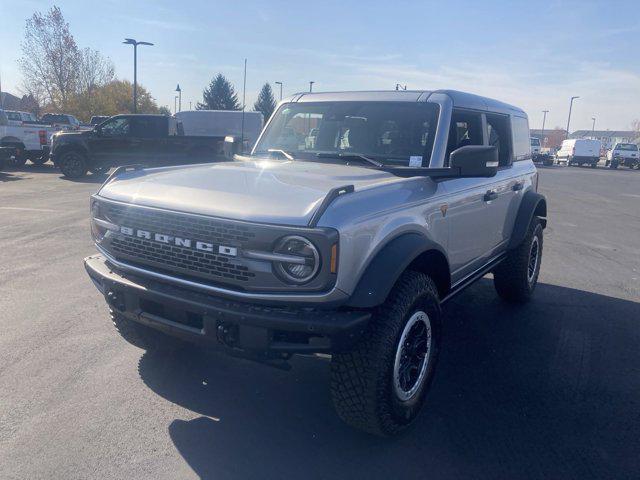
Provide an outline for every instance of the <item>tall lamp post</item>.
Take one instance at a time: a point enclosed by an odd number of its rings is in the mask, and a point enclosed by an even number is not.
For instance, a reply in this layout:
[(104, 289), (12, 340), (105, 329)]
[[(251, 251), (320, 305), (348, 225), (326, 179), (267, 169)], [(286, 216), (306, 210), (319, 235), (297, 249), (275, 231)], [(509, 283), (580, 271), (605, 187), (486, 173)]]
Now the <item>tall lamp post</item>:
[(547, 112), (548, 114), (549, 110), (543, 110), (543, 120), (541, 138), (542, 136), (543, 145), (546, 145), (544, 133), (545, 133), (545, 127)]
[(277, 85), (279, 85), (280, 89), (280, 101), (282, 101), (283, 95), (283, 82), (277, 81), (274, 83)]
[(181, 89), (179, 85), (178, 83), (175, 91), (178, 92), (179, 99), (178, 102), (178, 111), (181, 111)]
[(174, 114), (177, 113), (177, 101), (179, 97), (177, 96), (178, 95), (174, 96)]
[(309, 92), (312, 92), (312, 88), (314, 83), (316, 82), (314, 81), (309, 81)]
[(570, 107), (568, 115), (567, 127), (566, 132), (566, 137), (567, 139), (569, 138), (570, 118), (571, 120), (572, 107), (574, 100), (580, 98), (579, 96), (572, 96), (570, 100)]
[(134, 49), (134, 74), (133, 97), (133, 113), (137, 113), (137, 45), (144, 45), (153, 46), (154, 44), (149, 42), (139, 41), (130, 38), (126, 38), (123, 44), (128, 44), (133, 45)]
[(591, 117), (592, 121), (592, 137), (596, 136), (595, 135), (595, 129), (596, 117)]

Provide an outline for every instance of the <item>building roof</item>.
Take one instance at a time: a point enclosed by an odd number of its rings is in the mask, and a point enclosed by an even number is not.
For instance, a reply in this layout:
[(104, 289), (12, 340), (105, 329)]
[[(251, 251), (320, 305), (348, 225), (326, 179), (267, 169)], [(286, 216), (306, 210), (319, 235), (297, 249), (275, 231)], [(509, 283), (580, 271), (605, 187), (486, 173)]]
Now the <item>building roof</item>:
[(569, 137), (572, 138), (593, 137), (600, 138), (632, 138), (632, 139), (640, 137), (640, 132), (636, 131), (601, 130), (591, 131), (593, 130), (579, 130), (570, 134)]

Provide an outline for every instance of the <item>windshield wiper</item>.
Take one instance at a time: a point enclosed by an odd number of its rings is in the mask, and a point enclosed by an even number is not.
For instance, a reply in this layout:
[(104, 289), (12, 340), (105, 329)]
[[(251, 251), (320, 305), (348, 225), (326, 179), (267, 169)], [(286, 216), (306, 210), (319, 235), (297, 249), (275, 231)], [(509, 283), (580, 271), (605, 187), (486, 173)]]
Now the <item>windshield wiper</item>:
[(352, 159), (357, 159), (362, 160), (366, 162), (379, 168), (383, 167), (384, 165), (377, 161), (362, 154), (356, 153), (338, 153), (320, 152), (315, 155), (319, 158), (329, 158)]

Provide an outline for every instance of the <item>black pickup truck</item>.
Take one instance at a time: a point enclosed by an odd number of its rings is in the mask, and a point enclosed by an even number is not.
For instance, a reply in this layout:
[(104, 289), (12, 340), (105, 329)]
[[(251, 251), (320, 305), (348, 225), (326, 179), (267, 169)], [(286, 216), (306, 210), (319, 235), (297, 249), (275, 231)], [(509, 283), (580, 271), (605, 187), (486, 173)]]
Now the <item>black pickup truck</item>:
[(89, 131), (59, 132), (53, 136), (51, 148), (50, 158), (67, 178), (82, 178), (89, 170), (93, 173), (102, 173), (112, 167), (131, 164), (141, 164), (149, 167), (198, 163), (223, 160), (224, 137), (204, 136), (185, 136), (181, 123), (176, 118), (163, 115), (116, 115)]

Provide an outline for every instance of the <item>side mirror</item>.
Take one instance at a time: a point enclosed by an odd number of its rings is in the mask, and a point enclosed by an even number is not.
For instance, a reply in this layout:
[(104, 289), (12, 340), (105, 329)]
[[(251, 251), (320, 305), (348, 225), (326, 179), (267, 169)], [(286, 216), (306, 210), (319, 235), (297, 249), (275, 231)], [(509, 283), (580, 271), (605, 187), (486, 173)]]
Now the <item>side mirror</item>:
[(495, 146), (473, 145), (469, 145), (458, 148), (450, 154), (450, 168), (458, 169), (460, 177), (492, 177), (496, 175), (499, 162), (498, 148)]
[(235, 154), (241, 153), (242, 149), (241, 140), (239, 137), (230, 136), (226, 136), (224, 140), (224, 144), (223, 148), (224, 156), (229, 159), (233, 159)]

